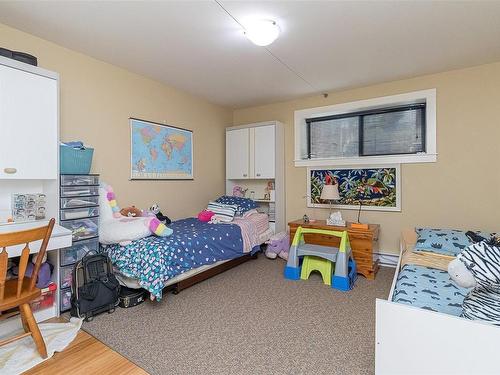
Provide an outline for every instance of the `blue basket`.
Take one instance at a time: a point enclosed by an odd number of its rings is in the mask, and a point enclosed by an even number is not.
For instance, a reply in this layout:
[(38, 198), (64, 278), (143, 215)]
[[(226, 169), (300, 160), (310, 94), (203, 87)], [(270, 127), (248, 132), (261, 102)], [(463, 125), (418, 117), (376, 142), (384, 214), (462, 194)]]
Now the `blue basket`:
[(60, 145), (60, 174), (89, 174), (91, 168), (94, 149), (92, 148), (87, 148), (82, 150), (63, 145)]

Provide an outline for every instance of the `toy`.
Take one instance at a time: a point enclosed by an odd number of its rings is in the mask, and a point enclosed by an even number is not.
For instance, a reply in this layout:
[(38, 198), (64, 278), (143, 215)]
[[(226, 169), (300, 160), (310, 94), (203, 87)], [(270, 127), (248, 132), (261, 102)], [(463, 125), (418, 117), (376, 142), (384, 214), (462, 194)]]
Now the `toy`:
[(112, 187), (102, 182), (99, 191), (99, 203), (101, 216), (99, 222), (99, 242), (106, 244), (113, 244), (117, 243), (123, 246), (129, 245), (132, 241), (149, 236), (153, 234), (160, 236), (167, 236), (171, 235), (173, 231), (162, 223), (155, 217), (125, 217), (120, 214), (120, 209), (117, 203)]
[(280, 233), (273, 235), (269, 240), (265, 242), (267, 244), (267, 248), (265, 254), (267, 258), (272, 259), (276, 259), (277, 256), (285, 260), (289, 259), (288, 258), (289, 246), (289, 238), (286, 232), (280, 232)]
[(244, 189), (240, 186), (236, 185), (237, 186), (234, 186), (232, 191), (232, 195), (236, 197), (245, 197), (246, 193), (248, 189)]
[(198, 219), (202, 222), (210, 222), (213, 216), (214, 216), (214, 212), (207, 210), (202, 210), (198, 215)]
[(158, 204), (154, 204), (150, 207), (149, 211), (159, 220), (166, 225), (172, 224), (171, 223), (171, 221), (167, 216), (163, 215)]
[[(353, 259), (347, 231), (338, 231), (309, 228), (302, 228), (300, 225), (297, 229), (289, 252), (287, 264), (284, 273), (285, 278), (292, 280), (307, 279), (313, 270), (318, 270), (322, 272), (323, 278), (331, 279), (329, 283), (324, 282), (334, 288), (343, 291), (351, 290), (357, 277), (356, 264)], [(340, 244), (339, 248), (310, 244), (306, 244), (304, 240), (304, 234), (310, 234), (314, 233), (324, 235), (340, 237)], [(302, 266), (299, 265), (299, 257), (304, 257)], [(335, 271), (333, 272), (332, 263), (335, 263)], [(301, 267), (304, 267), (304, 272), (301, 272)]]
[[(50, 264), (46, 262), (47, 256), (46, 258), (46, 253), (40, 266), (36, 287), (40, 289), (47, 287), (51, 283), (52, 269)], [(25, 272), (25, 276), (30, 277), (33, 271), (36, 261), (38, 254), (34, 254), (30, 262), (27, 266)], [(12, 270), (12, 274), (16, 276), (19, 274), (19, 270), (18, 266), (14, 266)]]
[(486, 242), (480, 242), (471, 245), (463, 250), (448, 266), (448, 272), (452, 280), (460, 286), (467, 288), (473, 288), (467, 295), (464, 300), (462, 306), (463, 310), (461, 316), (468, 319), (475, 320), (481, 320), (494, 325), (500, 325), (500, 247), (491, 245)]
[(130, 206), (130, 207), (121, 208), (120, 213), (122, 216), (131, 217), (142, 217), (143, 215), (142, 210), (139, 209), (134, 206)]

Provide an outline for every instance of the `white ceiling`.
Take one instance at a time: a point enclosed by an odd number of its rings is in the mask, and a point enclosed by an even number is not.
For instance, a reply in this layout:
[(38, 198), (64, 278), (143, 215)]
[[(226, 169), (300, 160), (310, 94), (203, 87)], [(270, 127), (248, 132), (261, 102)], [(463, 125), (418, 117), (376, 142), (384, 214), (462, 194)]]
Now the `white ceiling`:
[[(138, 73), (148, 76), (219, 104), (231, 107), (241, 107), (359, 86), (496, 61), (500, 60), (500, 2), (332, 2), (291, 1), (237, 2), (220, 0), (221, 4), (240, 22), (252, 17), (274, 18), (282, 29), (282, 36), (266, 50), (254, 45), (245, 38), (240, 27), (215, 1), (125, 2), (37, 2), (0, 2), (0, 22)], [(282, 65), (269, 51), (290, 67)]]

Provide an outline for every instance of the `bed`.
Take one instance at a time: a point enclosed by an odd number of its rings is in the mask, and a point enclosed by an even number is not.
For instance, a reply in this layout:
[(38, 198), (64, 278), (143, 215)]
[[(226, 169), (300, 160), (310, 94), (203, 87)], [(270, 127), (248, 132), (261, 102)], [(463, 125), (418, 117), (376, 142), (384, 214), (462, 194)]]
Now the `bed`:
[(414, 229), (403, 231), (401, 239), (400, 256), (388, 299), (376, 299), (376, 331), (375, 370), (376, 374), (489, 374), (498, 373), (499, 365), (497, 360), (498, 342), (500, 342), (500, 328), (483, 322), (461, 318), (462, 302), (468, 291), (453, 284), (446, 270), (448, 263), (455, 257), (445, 254), (441, 254), (431, 251), (417, 251), (417, 236)]
[(150, 292), (151, 297), (160, 300), (165, 290), (172, 290), (176, 293), (193, 284), (255, 257), (261, 246), (273, 234), (269, 227), (267, 215), (255, 212), (243, 217), (236, 218), (230, 223), (213, 224), (200, 221), (196, 218), (187, 218), (172, 222), (169, 226), (174, 231), (170, 237), (162, 237), (150, 236), (133, 242), (127, 246), (113, 245), (107, 245), (103, 247), (108, 254), (114, 265), (117, 272), (117, 277), (122, 285), (132, 288), (143, 288)]

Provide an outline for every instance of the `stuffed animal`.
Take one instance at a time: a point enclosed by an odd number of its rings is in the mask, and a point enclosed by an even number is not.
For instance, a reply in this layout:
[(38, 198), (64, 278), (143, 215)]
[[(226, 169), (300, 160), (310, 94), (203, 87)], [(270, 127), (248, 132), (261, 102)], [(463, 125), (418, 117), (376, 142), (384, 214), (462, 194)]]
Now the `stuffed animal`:
[(102, 182), (99, 191), (99, 203), (100, 209), (99, 232), (99, 242), (105, 244), (119, 244), (124, 247), (129, 244), (134, 240), (140, 239), (149, 236), (153, 234), (159, 236), (167, 236), (171, 235), (173, 231), (162, 223), (155, 217), (147, 217), (122, 216), (113, 191), (112, 187)]
[(276, 259), (277, 256), (285, 260), (289, 259), (288, 258), (289, 247), (289, 238), (286, 232), (281, 232), (274, 235), (267, 241), (266, 240), (267, 248), (265, 254), (267, 258), (272, 259)]
[(130, 207), (121, 208), (120, 213), (122, 216), (131, 217), (142, 217), (143, 215), (143, 214), (142, 210), (139, 209), (134, 206), (130, 206)]
[(149, 211), (156, 216), (156, 218), (166, 225), (167, 225), (171, 224), (171, 221), (167, 216), (163, 215), (158, 204), (154, 204), (150, 207)]
[[(46, 252), (39, 269), (36, 287), (40, 289), (46, 288), (50, 284), (51, 280), (52, 272), (52, 268), (50, 264), (46, 262), (47, 258)], [(34, 269), (35, 264), (37, 259), (38, 253), (33, 255), (31, 260), (28, 264), (25, 271), (25, 276), (30, 277)], [(13, 275), (17, 276), (19, 272), (19, 266), (14, 266), (12, 270)]]
[(452, 261), (448, 264), (448, 271), (452, 280), (460, 286), (467, 288), (473, 288), (464, 299), (463, 306), (463, 310), (461, 316), (473, 320), (481, 320), (496, 325), (500, 325), (500, 247), (493, 246), (484, 241), (473, 244), (466, 248)]

